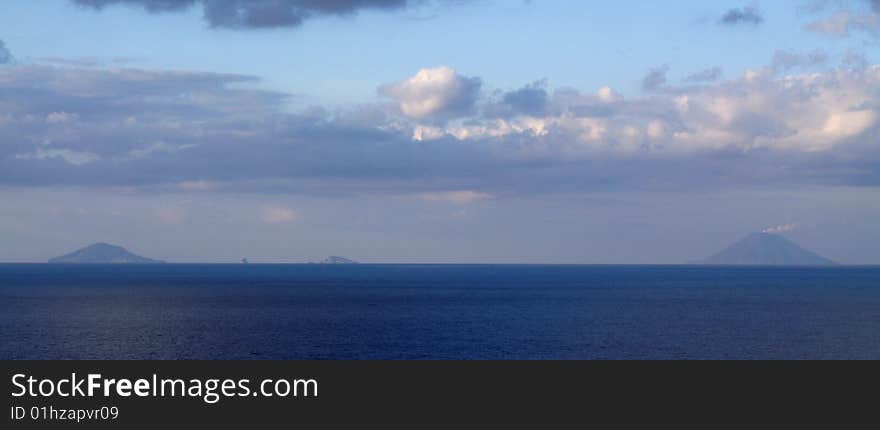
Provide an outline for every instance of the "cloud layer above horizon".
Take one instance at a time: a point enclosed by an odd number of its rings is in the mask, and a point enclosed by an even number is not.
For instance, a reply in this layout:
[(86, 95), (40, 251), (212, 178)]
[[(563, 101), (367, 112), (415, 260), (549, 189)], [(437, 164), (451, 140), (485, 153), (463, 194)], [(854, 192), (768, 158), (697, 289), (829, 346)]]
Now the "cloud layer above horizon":
[[(377, 85), (389, 102), (338, 110), (315, 107), (292, 113), (284, 108), (288, 93), (250, 89), (257, 77), (230, 74), (126, 69), (109, 70), (27, 65), (0, 67), (0, 140), (0, 185), (69, 185), (193, 191), (238, 190), (320, 193), (382, 192), (389, 193), (476, 192), (494, 195), (597, 189), (682, 190), (710, 187), (771, 187), (789, 184), (880, 185), (880, 67), (840, 67), (814, 73), (784, 73), (776, 58), (772, 64), (720, 83), (654, 86), (650, 95), (629, 98), (609, 88), (586, 91), (567, 88), (548, 90), (546, 80), (503, 92), (484, 89), (482, 78), (463, 76), (450, 67), (427, 68), (397, 82)], [(708, 71), (690, 81), (712, 82), (716, 73)]]

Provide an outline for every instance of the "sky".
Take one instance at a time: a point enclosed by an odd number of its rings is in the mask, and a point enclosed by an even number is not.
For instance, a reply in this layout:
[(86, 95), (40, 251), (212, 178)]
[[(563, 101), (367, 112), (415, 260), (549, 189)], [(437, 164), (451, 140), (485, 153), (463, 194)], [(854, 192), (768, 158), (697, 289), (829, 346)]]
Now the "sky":
[(699, 1), (284, 0), (4, 0), (0, 14), (0, 261), (36, 263), (95, 242), (110, 242), (146, 256), (174, 262), (233, 262), (300, 263), (339, 255), (365, 262), (451, 263), (675, 264), (704, 258), (753, 231), (771, 230), (842, 264), (880, 264), (880, 12), (880, 0)]

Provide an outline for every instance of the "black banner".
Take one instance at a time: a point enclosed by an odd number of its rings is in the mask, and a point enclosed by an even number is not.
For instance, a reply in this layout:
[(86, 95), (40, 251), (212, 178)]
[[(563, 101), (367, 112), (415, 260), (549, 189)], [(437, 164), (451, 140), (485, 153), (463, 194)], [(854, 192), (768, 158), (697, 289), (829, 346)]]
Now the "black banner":
[(415, 428), (438, 424), (471, 428), (476, 417), (494, 423), (536, 424), (595, 423), (597, 419), (613, 419), (619, 425), (637, 425), (648, 419), (671, 424), (706, 416), (714, 421), (749, 423), (757, 416), (807, 416), (844, 400), (850, 418), (859, 410), (872, 411), (873, 398), (854, 394), (875, 391), (877, 363), (689, 362), (342, 362), (183, 361), (43, 362), (2, 361), (7, 406), (4, 428), (119, 428), (209, 426), (232, 428), (271, 424), (293, 428), (303, 426), (338, 428), (354, 423), (375, 425), (394, 424)]

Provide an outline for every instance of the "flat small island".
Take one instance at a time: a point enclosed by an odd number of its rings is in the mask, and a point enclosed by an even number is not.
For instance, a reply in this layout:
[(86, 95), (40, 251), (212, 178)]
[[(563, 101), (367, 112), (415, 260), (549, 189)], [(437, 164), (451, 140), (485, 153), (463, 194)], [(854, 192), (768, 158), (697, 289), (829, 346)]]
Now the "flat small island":
[(318, 263), (321, 264), (325, 264), (344, 265), (359, 264), (358, 262), (347, 258), (336, 256), (330, 256)]

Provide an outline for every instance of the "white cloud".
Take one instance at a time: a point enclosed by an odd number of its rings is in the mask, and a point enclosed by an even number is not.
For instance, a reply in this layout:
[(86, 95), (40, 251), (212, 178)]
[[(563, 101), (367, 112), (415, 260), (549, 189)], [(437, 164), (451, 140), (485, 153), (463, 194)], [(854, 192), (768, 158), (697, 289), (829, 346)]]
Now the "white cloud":
[[(510, 150), (569, 159), (605, 154), (636, 155), (649, 153), (680, 156), (699, 151), (734, 150), (746, 152), (761, 148), (777, 151), (813, 152), (830, 150), (855, 141), (875, 130), (880, 122), (880, 102), (876, 98), (880, 85), (880, 66), (857, 71), (841, 70), (776, 77), (773, 68), (751, 70), (740, 78), (718, 84), (693, 87), (669, 88), (669, 92), (644, 98), (625, 101), (602, 89), (596, 96), (566, 94), (555, 97), (555, 114), (539, 117), (523, 117), (507, 120), (473, 117), (463, 122), (430, 129), (433, 136), (451, 135), (462, 141), (492, 139), (500, 142), (517, 137), (527, 137), (521, 145), (510, 146)], [(606, 105), (611, 100), (618, 101), (613, 105)]]
[(453, 118), (466, 115), (471, 111), (479, 95), (481, 84), (479, 78), (471, 78), (460, 75), (453, 69), (448, 67), (422, 69), (412, 77), (400, 82), (380, 87), (380, 93), (397, 101), (401, 112), (406, 116), (417, 119), (423, 119), (431, 117)]
[(877, 123), (878, 113), (872, 110), (858, 110), (854, 111), (837, 112), (830, 114), (822, 129), (822, 133), (832, 139), (843, 139), (859, 135), (873, 126)]
[(413, 133), (413, 140), (420, 141), (427, 141), (439, 139), (446, 136), (447, 132), (442, 128), (426, 126), (419, 125), (415, 129)]
[(611, 103), (620, 100), (622, 97), (618, 94), (611, 88), (606, 86), (601, 88), (597, 92), (598, 99), (606, 103)]
[(790, 232), (794, 231), (798, 228), (797, 224), (790, 223), (788, 224), (767, 228), (762, 231), (765, 233), (774, 234)]
[(547, 123), (547, 119), (530, 117), (520, 117), (509, 120), (500, 119), (490, 120), (478, 123), (465, 125), (459, 124), (448, 126), (444, 133), (449, 134), (462, 141), (487, 137), (500, 138), (510, 135), (524, 133), (535, 136), (545, 135)]

